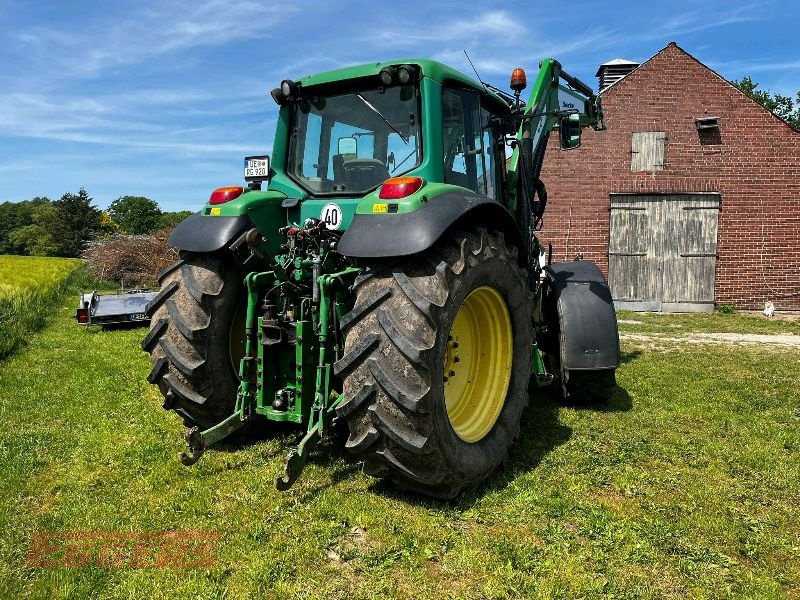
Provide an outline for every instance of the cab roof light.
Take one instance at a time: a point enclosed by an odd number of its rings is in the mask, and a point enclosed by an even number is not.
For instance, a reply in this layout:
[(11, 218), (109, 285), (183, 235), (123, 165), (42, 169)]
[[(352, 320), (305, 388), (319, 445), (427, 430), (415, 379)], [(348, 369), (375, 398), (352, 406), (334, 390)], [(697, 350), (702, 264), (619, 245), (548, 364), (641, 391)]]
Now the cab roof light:
[(280, 87), (271, 90), (270, 94), (272, 98), (279, 106), (283, 106), (286, 102), (286, 98), (283, 95)]
[(209, 204), (214, 205), (222, 204), (228, 202), (237, 198), (244, 193), (244, 188), (239, 186), (234, 186), (230, 187), (222, 187), (213, 191), (209, 199)]
[(388, 87), (393, 84), (397, 75), (397, 68), (391, 66), (387, 66), (382, 69), (379, 73), (379, 79), (381, 83), (384, 87)]
[(408, 176), (396, 177), (386, 180), (383, 184), (378, 195), (382, 199), (398, 199), (407, 197), (419, 190), (424, 185), (424, 181), (421, 177)]
[(525, 89), (527, 86), (527, 80), (525, 71), (521, 68), (515, 68), (512, 73), (511, 78), (510, 84), (510, 88), (514, 91), (518, 93)]
[(398, 82), (402, 85), (407, 85), (417, 81), (419, 71), (417, 67), (406, 64), (402, 64), (397, 69), (397, 76)]
[(286, 79), (281, 82), (280, 88), (281, 92), (285, 99), (291, 101), (297, 98), (298, 94), (299, 84), (292, 80)]

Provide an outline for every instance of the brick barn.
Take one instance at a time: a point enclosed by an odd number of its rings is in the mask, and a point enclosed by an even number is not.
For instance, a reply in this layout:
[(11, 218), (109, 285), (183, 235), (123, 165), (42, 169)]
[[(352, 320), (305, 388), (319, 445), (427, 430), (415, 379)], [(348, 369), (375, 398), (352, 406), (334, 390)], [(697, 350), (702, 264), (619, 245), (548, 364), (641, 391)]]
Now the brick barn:
[(546, 183), (550, 199), (540, 238), (553, 244), (553, 260), (571, 260), (577, 256), (596, 261), (606, 273), (618, 308), (663, 311), (710, 311), (724, 303), (740, 309), (760, 309), (768, 299), (780, 310), (800, 310), (800, 132), (782, 121), (672, 42), (642, 65), (619, 60), (604, 64), (598, 72), (608, 131), (585, 131), (581, 149), (561, 152), (557, 135), (552, 135), (541, 177)]

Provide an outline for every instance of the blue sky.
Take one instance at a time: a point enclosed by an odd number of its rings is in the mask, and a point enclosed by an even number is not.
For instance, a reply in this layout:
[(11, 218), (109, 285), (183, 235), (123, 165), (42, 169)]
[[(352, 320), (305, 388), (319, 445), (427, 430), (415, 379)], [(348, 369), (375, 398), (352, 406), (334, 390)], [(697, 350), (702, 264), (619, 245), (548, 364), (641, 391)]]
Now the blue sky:
[(0, 0), (0, 201), (26, 199), (40, 194), (55, 198), (84, 186), (102, 208), (120, 195), (147, 195), (167, 210), (197, 209), (215, 187), (240, 183), (242, 156), (270, 152), (277, 109), (267, 92), (282, 80), (347, 65), (412, 56), (435, 58), (469, 72), (462, 53), (466, 48), (484, 79), (506, 89), (511, 69), (523, 65), (532, 76), (541, 57), (554, 56), (569, 72), (596, 86), (594, 74), (600, 62), (619, 57), (643, 62), (672, 40), (730, 80), (749, 74), (764, 87), (793, 96), (800, 87), (800, 1), (737, 2), (733, 0), (640, 2), (426, 2), (389, 3), (341, 1), (330, 3), (241, 0), (38, 1)]

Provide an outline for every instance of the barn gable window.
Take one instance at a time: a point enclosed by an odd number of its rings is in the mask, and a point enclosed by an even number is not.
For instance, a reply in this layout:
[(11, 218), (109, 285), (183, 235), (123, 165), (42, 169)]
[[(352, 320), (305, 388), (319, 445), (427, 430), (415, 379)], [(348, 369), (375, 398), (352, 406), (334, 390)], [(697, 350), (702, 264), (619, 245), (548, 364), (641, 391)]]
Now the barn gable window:
[(663, 170), (665, 165), (664, 159), (665, 155), (666, 132), (632, 132), (631, 153), (631, 172), (651, 172)]

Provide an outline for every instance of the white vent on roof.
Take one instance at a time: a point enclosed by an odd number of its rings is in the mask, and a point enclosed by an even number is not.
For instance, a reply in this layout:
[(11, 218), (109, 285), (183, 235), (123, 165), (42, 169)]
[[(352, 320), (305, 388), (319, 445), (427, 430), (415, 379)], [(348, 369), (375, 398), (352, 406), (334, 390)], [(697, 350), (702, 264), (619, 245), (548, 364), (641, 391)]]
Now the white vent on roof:
[(602, 64), (595, 75), (599, 78), (599, 90), (601, 92), (627, 75), (641, 64), (623, 59), (615, 59)]

